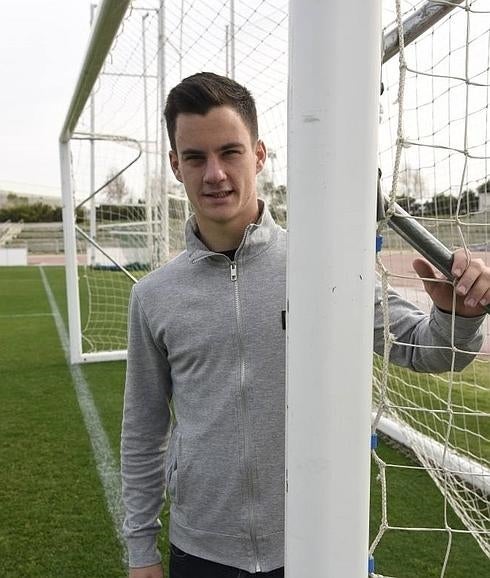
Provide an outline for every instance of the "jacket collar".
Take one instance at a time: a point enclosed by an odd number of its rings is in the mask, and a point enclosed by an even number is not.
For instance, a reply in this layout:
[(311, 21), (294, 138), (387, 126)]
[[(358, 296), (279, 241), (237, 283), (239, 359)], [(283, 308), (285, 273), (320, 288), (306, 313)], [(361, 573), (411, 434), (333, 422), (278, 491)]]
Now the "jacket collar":
[[(267, 207), (263, 201), (259, 199), (260, 216), (256, 223), (249, 224), (246, 228), (241, 242), (236, 254), (236, 258), (248, 259), (257, 255), (267, 248), (275, 239), (280, 228), (273, 219)], [(185, 231), (187, 251), (189, 259), (193, 264), (207, 257), (212, 257), (221, 254), (212, 251), (208, 249), (198, 236), (198, 225), (194, 214), (186, 221)]]

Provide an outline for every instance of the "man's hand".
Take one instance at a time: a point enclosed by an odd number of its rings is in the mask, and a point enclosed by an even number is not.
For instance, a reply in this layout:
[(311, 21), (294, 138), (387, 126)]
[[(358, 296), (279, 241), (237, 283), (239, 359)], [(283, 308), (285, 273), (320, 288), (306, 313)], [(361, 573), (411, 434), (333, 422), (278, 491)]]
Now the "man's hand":
[(163, 568), (161, 564), (140, 568), (131, 568), (129, 572), (129, 578), (164, 578)]
[[(467, 317), (475, 317), (486, 313), (484, 307), (490, 303), (490, 268), (480, 259), (474, 259), (467, 255), (464, 249), (458, 249), (453, 256), (452, 273), (455, 279), (456, 301), (455, 313), (460, 316)], [(426, 261), (422, 259), (416, 259), (412, 264), (418, 276), (424, 279), (424, 288), (436, 306), (445, 312), (451, 312), (453, 305), (453, 285), (449, 282), (443, 282), (444, 277), (437, 276), (432, 266)], [(439, 281), (430, 281), (430, 279), (442, 279)]]

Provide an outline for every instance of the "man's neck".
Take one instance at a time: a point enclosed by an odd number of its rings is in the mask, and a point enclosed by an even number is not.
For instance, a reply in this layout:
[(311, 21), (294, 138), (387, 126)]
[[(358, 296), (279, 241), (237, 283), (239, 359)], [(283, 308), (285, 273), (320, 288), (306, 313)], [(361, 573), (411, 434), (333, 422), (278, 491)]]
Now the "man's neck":
[(248, 225), (257, 221), (260, 214), (259, 206), (257, 204), (257, 209), (252, 217), (238, 221), (224, 224), (206, 221), (204, 222), (197, 218), (197, 223), (199, 230), (199, 236), (208, 249), (217, 252), (222, 252), (237, 249), (242, 241), (245, 230)]
[(200, 223), (198, 220), (199, 236), (208, 249), (215, 252), (220, 252), (237, 249), (241, 242), (246, 228), (249, 223), (247, 222), (234, 227), (228, 226), (223, 226), (218, 224)]

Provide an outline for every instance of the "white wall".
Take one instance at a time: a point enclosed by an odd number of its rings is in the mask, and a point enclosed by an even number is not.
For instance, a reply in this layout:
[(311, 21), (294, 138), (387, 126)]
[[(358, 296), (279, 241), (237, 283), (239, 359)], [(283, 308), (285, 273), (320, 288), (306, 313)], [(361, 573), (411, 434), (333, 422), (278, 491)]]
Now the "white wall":
[(23, 266), (27, 265), (27, 248), (23, 247), (24, 248), (0, 248), (0, 266)]

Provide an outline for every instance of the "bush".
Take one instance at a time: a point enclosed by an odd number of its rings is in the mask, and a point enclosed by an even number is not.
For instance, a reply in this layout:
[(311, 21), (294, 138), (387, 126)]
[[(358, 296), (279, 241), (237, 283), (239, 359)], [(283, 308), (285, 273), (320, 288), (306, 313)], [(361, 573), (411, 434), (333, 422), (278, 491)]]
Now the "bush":
[(0, 221), (5, 221), (9, 220), (13, 222), (17, 222), (21, 221), (30, 223), (33, 222), (44, 222), (61, 221), (61, 207), (53, 207), (42, 202), (38, 202), (33, 204), (21, 204), (14, 206), (5, 208), (0, 210)]
[[(41, 222), (62, 222), (62, 208), (53, 206), (42, 202), (38, 202), (32, 204), (24, 203), (0, 209), (0, 223), (5, 221), (30, 223)], [(83, 209), (77, 210), (77, 222), (83, 218)]]

